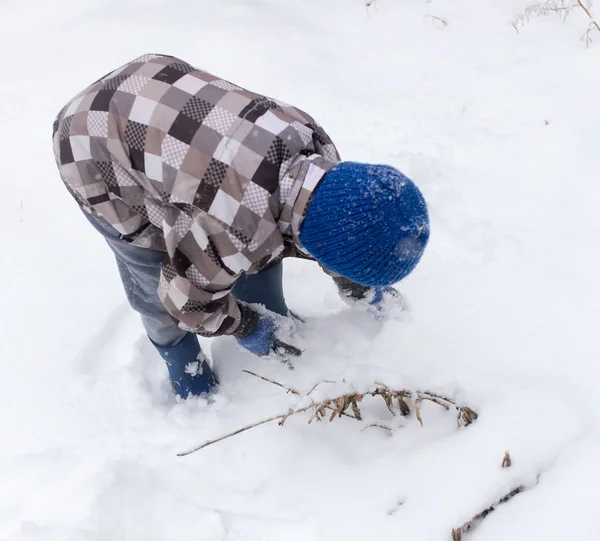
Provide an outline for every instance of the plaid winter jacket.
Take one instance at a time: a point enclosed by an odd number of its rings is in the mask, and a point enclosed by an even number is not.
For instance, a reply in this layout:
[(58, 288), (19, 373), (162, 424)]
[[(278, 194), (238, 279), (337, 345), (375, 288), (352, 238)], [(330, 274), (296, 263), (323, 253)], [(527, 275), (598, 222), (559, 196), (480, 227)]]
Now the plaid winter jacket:
[(240, 324), (240, 308), (229, 293), (240, 273), (256, 273), (286, 254), (309, 257), (300, 244), (298, 234), (311, 194), (325, 173), (340, 159), (336, 149), (326, 132), (305, 112), (268, 97), (253, 93), (172, 57), (152, 54), (140, 57), (98, 80), (71, 100), (56, 117), (53, 135), (54, 151), (62, 179), (82, 208), (115, 228), (131, 244), (165, 251), (158, 293), (166, 309), (183, 328), (206, 336), (235, 333)]

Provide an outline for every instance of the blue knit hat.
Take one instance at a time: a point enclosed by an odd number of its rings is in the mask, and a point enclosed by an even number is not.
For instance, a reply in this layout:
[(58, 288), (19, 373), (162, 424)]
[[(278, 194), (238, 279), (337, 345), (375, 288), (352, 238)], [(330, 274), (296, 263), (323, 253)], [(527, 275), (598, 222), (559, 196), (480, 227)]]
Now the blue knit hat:
[(330, 169), (317, 187), (310, 202), (300, 230), (300, 240), (306, 250), (326, 268), (357, 283), (372, 286), (386, 286), (398, 282), (412, 271), (420, 260), (429, 238), (429, 221), (426, 203), (421, 193), (414, 183), (393, 167), (384, 165), (374, 165), (349, 162), (341, 162)]

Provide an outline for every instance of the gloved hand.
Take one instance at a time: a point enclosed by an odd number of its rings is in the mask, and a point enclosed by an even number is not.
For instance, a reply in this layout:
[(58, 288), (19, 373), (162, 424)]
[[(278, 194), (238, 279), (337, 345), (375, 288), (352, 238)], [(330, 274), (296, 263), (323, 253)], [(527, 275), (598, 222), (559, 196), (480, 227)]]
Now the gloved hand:
[(273, 345), (274, 337), (276, 328), (275, 321), (271, 318), (267, 316), (260, 316), (253, 332), (244, 338), (237, 338), (238, 343), (243, 347), (252, 353), (258, 356), (263, 356), (269, 354)]
[(371, 296), (371, 300), (368, 302), (370, 309), (374, 314), (377, 319), (385, 319), (394, 311), (406, 311), (407, 307), (404, 299), (400, 293), (397, 290), (390, 286), (380, 287), (371, 288), (372, 290), (367, 297)]
[(378, 319), (384, 319), (395, 313), (407, 311), (407, 304), (401, 294), (391, 286), (381, 287), (374, 287), (358, 284), (344, 278), (335, 278), (339, 293), (342, 299), (351, 306), (357, 306), (365, 308), (370, 312)]
[(242, 314), (242, 318), (240, 326), (234, 334), (239, 344), (252, 353), (258, 356), (264, 356), (273, 353), (284, 362), (289, 363), (292, 357), (298, 357), (302, 354), (301, 350), (293, 346), (282, 341), (276, 337), (277, 324), (273, 317), (266, 315), (256, 313), (246, 305), (239, 303), (240, 310)]

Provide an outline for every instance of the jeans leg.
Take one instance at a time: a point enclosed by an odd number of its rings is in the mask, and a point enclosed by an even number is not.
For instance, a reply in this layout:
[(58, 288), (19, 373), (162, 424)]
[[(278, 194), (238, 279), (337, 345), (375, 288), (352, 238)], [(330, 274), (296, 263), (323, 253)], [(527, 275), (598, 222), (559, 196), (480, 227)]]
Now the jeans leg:
[(237, 299), (244, 302), (252, 304), (262, 304), (269, 310), (280, 315), (285, 316), (290, 315), (283, 293), (283, 264), (280, 262), (258, 273), (250, 275), (242, 274), (238, 279), (232, 291), (233, 296)]
[(179, 328), (162, 304), (157, 293), (161, 266), (164, 256), (163, 252), (134, 246), (121, 239), (119, 234), (115, 229), (84, 213), (94, 228), (102, 234), (115, 255), (118, 268), (128, 301), (140, 315), (147, 334), (166, 364), (171, 382), (175, 393), (184, 399), (192, 396), (209, 395), (216, 392), (218, 384), (195, 335)]
[(156, 344), (162, 346), (172, 346), (183, 340), (187, 333), (178, 327), (175, 321), (167, 312), (158, 296), (158, 286), (160, 274), (160, 267), (164, 257), (164, 253), (160, 251), (134, 246), (121, 239), (118, 231), (84, 212), (84, 214), (95, 229), (102, 234), (115, 256), (118, 268), (127, 298), (132, 308), (140, 314), (143, 325), (150, 339)]

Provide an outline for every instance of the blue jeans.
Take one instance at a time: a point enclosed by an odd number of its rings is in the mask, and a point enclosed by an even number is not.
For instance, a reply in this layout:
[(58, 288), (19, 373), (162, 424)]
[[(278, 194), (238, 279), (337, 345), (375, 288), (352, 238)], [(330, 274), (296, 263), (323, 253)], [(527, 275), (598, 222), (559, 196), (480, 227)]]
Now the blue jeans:
[[(168, 347), (176, 345), (184, 339), (188, 333), (180, 328), (164, 307), (157, 294), (161, 264), (165, 256), (164, 252), (135, 246), (123, 240), (117, 230), (84, 212), (87, 219), (98, 232), (102, 234), (115, 256), (119, 272), (127, 298), (132, 308), (141, 315), (142, 322), (148, 336), (156, 345)], [(238, 279), (232, 292), (236, 299), (249, 303), (263, 304), (267, 309), (285, 316), (289, 315), (282, 288), (283, 266), (280, 262), (256, 274), (248, 275), (242, 274)]]

